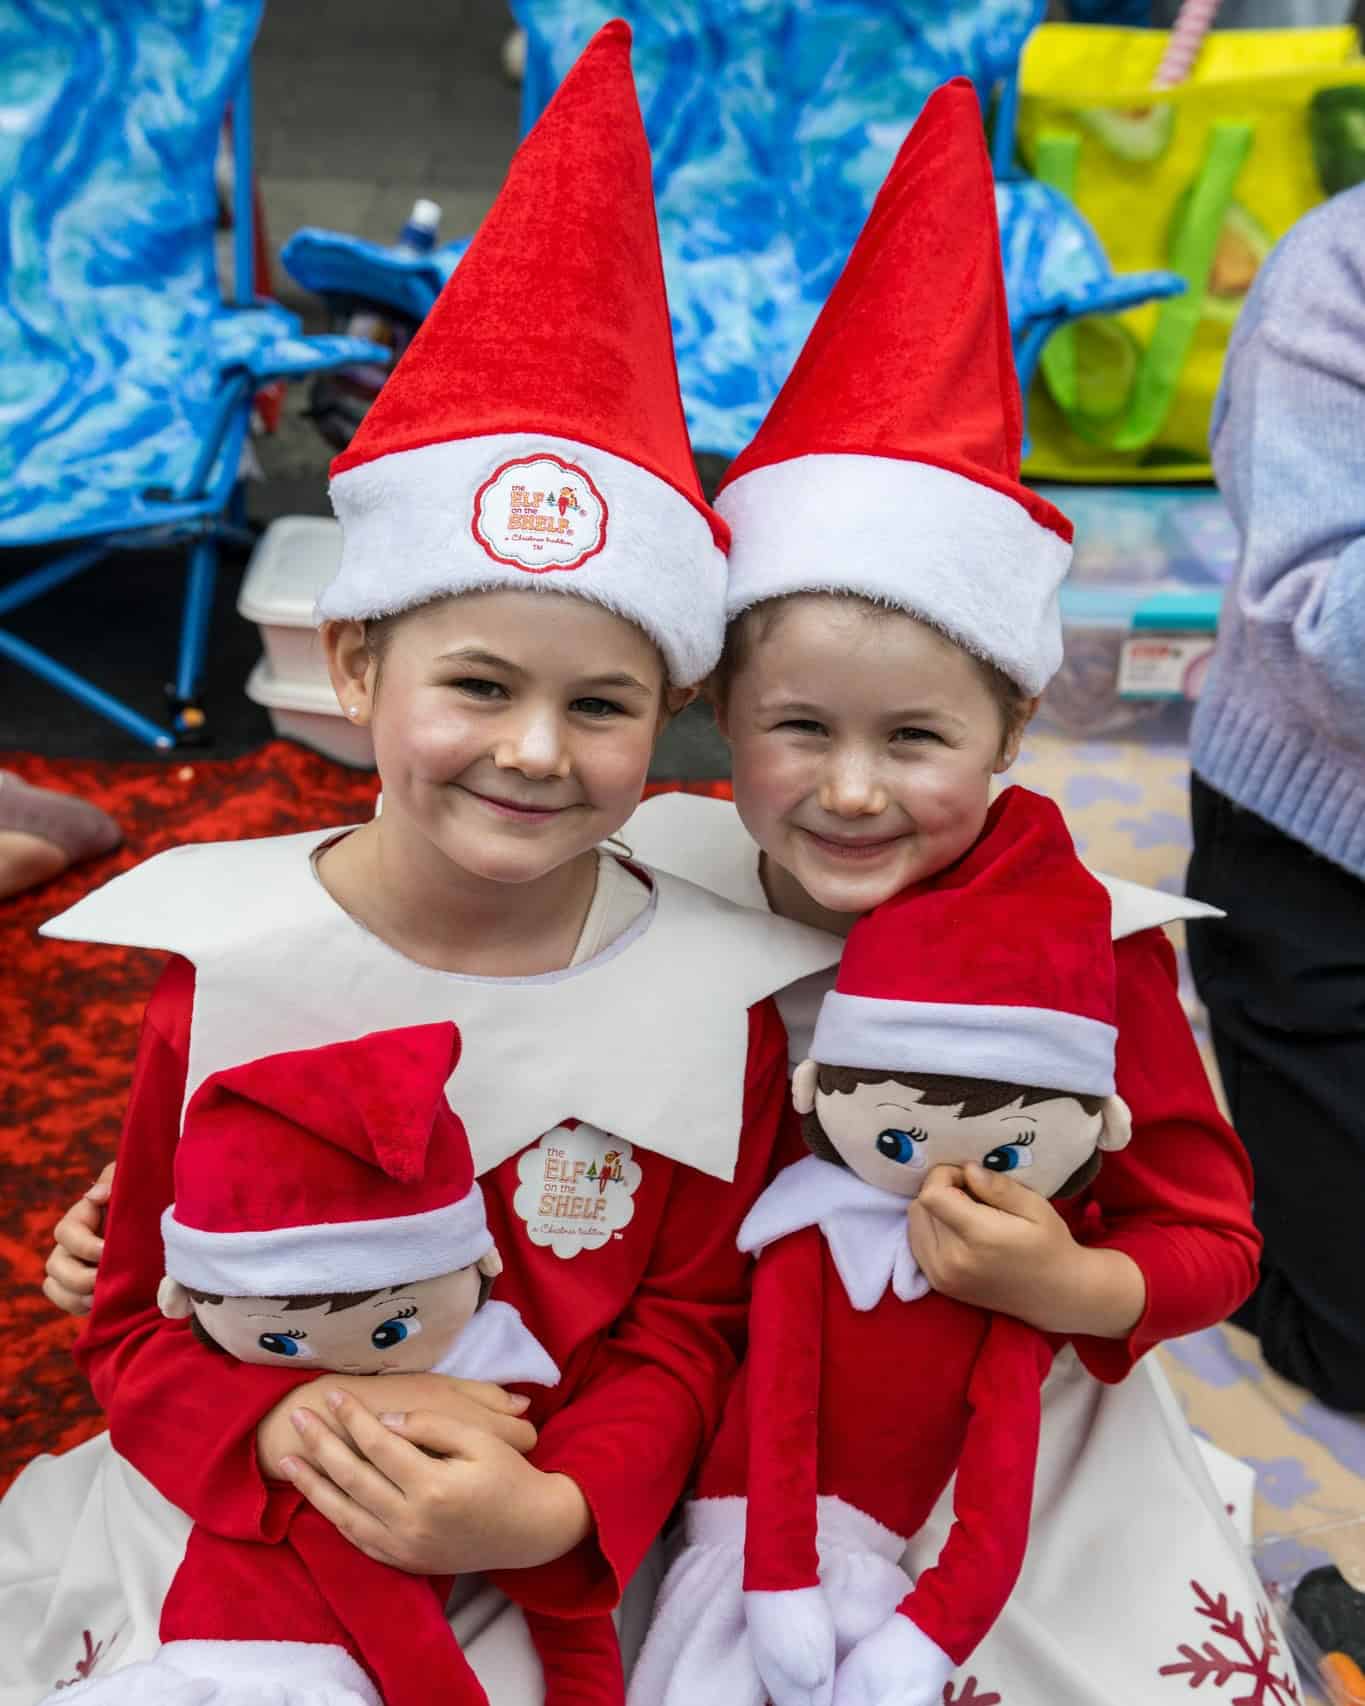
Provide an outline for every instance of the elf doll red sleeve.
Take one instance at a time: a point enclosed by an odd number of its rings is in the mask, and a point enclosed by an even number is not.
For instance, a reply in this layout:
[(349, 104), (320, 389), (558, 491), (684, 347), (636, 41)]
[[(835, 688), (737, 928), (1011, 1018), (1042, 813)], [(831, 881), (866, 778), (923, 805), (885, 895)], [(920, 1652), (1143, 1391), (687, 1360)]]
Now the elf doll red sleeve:
[[(906, 1207), (933, 1166), (978, 1161), (1052, 1198), (1076, 1193), (1096, 1175), (1101, 1151), (1122, 1149), (1131, 1133), (1126, 1105), (1114, 1092), (1115, 978), (1107, 893), (1080, 865), (1055, 807), (1017, 787), (996, 803), (980, 840), (959, 864), (871, 913), (855, 926), (792, 1090), (812, 1154), (780, 1173), (744, 1220), (739, 1245), (758, 1254), (743, 1405), (733, 1404), (699, 1484), (691, 1536), (743, 1513), (742, 1627), (748, 1659), (739, 1656), (722, 1583), (707, 1606), (679, 1603), (668, 1582), (632, 1687), (632, 1699), (686, 1700), (688, 1683), (722, 1667), (728, 1697), (790, 1706), (940, 1706), (945, 1683), (990, 1628), (1013, 1587), (1027, 1543), (1043, 1384), (1055, 1342), (1023, 1323), (937, 1295), (917, 1268), (905, 1234)], [(899, 1560), (955, 1472), (954, 1524), (936, 1564), (911, 1583)], [(703, 1582), (683, 1554), (669, 1582)]]
[[(446, 1021), (258, 1060), (209, 1076), (190, 1100), (174, 1162), (174, 1201), (161, 1218), (166, 1270), (157, 1298), (165, 1315), (189, 1320), (194, 1334), (220, 1361), (225, 1392), (238, 1370), (279, 1367), (364, 1373), (435, 1371), (473, 1379), (554, 1385), (559, 1371), (513, 1307), (487, 1298), (501, 1263), (487, 1223), (465, 1128), (446, 1103), (446, 1085), (459, 1058), (459, 1032)], [(311, 1507), (297, 1504), (270, 1545), (196, 1527), (164, 1603), (156, 1658), (84, 1685), (97, 1706), (133, 1706), (152, 1698), (168, 1706), (248, 1706), (264, 1687), (280, 1706), (424, 1706), (436, 1695), (454, 1706), (486, 1706), (486, 1699), (444, 1616), (451, 1581), (413, 1576), (368, 1558)], [(619, 1655), (610, 1617), (589, 1617), (571, 1625), (539, 1615), (527, 1620), (547, 1678), (546, 1700), (615, 1704), (624, 1694)]]

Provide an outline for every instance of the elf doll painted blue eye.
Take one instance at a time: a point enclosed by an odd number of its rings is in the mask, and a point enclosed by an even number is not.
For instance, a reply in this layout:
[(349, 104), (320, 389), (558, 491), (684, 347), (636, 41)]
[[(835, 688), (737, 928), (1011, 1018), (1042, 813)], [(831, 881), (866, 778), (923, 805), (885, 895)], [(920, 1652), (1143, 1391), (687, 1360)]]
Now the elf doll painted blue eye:
[(914, 1160), (914, 1143), (916, 1139), (923, 1142), (925, 1134), (893, 1128), (887, 1128), (880, 1132), (876, 1140), (876, 1149), (879, 1154), (895, 1162), (902, 1164), (912, 1164)]
[(1009, 1172), (1032, 1164), (1032, 1157), (1027, 1146), (1017, 1143), (1012, 1143), (997, 1147), (982, 1158), (982, 1165), (989, 1170), (1001, 1172)]
[(420, 1331), (420, 1325), (414, 1318), (417, 1312), (416, 1306), (412, 1306), (385, 1320), (371, 1334), (371, 1342), (374, 1348), (380, 1350), (390, 1349), (407, 1339), (411, 1335)]
[(291, 1358), (309, 1354), (301, 1341), (306, 1337), (302, 1332), (286, 1332), (262, 1333), (257, 1341), (260, 1348), (274, 1355)]

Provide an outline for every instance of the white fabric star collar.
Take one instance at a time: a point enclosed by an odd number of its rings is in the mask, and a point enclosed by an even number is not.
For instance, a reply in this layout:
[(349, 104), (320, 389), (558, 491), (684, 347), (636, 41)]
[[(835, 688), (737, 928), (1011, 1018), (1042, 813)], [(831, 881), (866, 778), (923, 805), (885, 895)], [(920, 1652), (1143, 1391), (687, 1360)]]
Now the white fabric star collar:
[(464, 1047), (448, 1094), (469, 1135), (477, 1173), (482, 1175), (571, 1117), (724, 1180), (733, 1179), (742, 1124), (748, 1041), (747, 1011), (754, 1003), (838, 959), (841, 943), (821, 932), (731, 903), (676, 876), (652, 872), (654, 891), (645, 912), (604, 952), (576, 967), (538, 977), (494, 978), (439, 972), (406, 959), (347, 915), (321, 886), (311, 854), (342, 831), (331, 829), (290, 836), (176, 848), (124, 873), (42, 927), (47, 936), (171, 950), (192, 961), (196, 973), (186, 1098), (212, 1073), (278, 1052), (317, 1047), (385, 1029), (454, 1019)]
[(852, 1307), (865, 1312), (876, 1306), (890, 1284), (899, 1299), (910, 1303), (932, 1289), (915, 1261), (907, 1237), (908, 1199), (870, 1184), (848, 1170), (812, 1155), (789, 1166), (766, 1188), (742, 1223), (737, 1240), (740, 1250), (755, 1254), (785, 1236), (813, 1225), (820, 1227)]

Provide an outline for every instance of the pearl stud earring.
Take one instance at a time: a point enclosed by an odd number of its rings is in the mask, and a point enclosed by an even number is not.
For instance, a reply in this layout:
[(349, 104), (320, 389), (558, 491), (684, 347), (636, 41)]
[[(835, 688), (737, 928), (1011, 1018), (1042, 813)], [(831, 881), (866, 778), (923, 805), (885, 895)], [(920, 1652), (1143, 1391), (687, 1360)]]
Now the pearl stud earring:
[(348, 707), (348, 715), (352, 718), (357, 718), (359, 715), (359, 708), (355, 706)]

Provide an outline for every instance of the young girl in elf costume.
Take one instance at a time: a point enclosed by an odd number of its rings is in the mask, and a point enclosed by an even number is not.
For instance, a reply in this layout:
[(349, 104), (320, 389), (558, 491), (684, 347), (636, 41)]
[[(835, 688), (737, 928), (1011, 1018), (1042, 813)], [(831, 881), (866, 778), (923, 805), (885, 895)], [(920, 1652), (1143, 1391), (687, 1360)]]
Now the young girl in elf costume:
[[(648, 802), (622, 832), (635, 851), (743, 903), (845, 934), (858, 915), (947, 871), (973, 847), (986, 824), (992, 778), (1011, 764), (1037, 697), (1062, 658), (1057, 589), (1069, 562), (1069, 524), (1018, 481), (1021, 428), (987, 158), (974, 93), (958, 83), (934, 95), (893, 168), (846, 268), (763, 428), (729, 471), (716, 505), (732, 526), (729, 639), (714, 689), (719, 720), (732, 748), (735, 805), (675, 795)], [(1245, 1154), (1215, 1105), (1177, 995), (1174, 956), (1159, 925), (1207, 909), (1110, 879), (1116, 978), (1116, 1089), (1132, 1111), (1133, 1138), (1080, 1197), (1059, 1207), (978, 1165), (928, 1178), (908, 1215), (917, 1266), (936, 1290), (1066, 1337), (1045, 1385), (1029, 1548), (1015, 1592), (944, 1700), (999, 1697), (1003, 1706), (1152, 1706), (1188, 1698), (1179, 1649), (1207, 1638), (1192, 1581), (1254, 1624), (1263, 1594), (1173, 1398), (1146, 1350), (1226, 1317), (1253, 1286), (1257, 1254)], [(687, 1545), (666, 1586), (631, 1692), (637, 1706), (691, 1706), (698, 1690), (670, 1674), (684, 1632), (719, 1652), (744, 1635), (735, 1602), (694, 1594), (686, 1584), (742, 1568), (743, 1508), (699, 1499), (686, 1513)], [(831, 973), (819, 971), (779, 995), (794, 1064), (804, 1059)], [(913, 1580), (934, 1564), (952, 1520), (950, 1488), (913, 1538), (902, 1563)]]
[[(761, 1195), (740, 1229), (740, 1247), (757, 1255), (747, 1356), (691, 1505), (693, 1541), (668, 1579), (661, 1614), (634, 1675), (639, 1698), (692, 1699), (706, 1683), (734, 1706), (805, 1706), (832, 1698), (849, 1706), (940, 1706), (951, 1671), (967, 1659), (1005, 1605), (1026, 1553), (1039, 1430), (1040, 1393), (1057, 1341), (1028, 1323), (943, 1296), (918, 1269), (905, 1239), (906, 1212), (934, 1167), (978, 1164), (1046, 1197), (1074, 1197), (1131, 1138), (1128, 1108), (1114, 1090), (1115, 978), (1109, 894), (1080, 863), (1055, 805), (1017, 787), (994, 801), (981, 834), (964, 857), (863, 915), (854, 927), (792, 1088), (811, 1154), (784, 1169)], [(938, 1561), (911, 1582), (900, 1560), (955, 1470), (954, 1521)], [(731, 1536), (742, 1520), (742, 1557)]]
[[(306, 1498), (365, 1555), (420, 1575), (460, 1575), (451, 1612), (458, 1643), (495, 1706), (539, 1706), (545, 1685), (521, 1615), (486, 1575), (516, 1569), (518, 1602), (535, 1613), (595, 1616), (613, 1607), (673, 1508), (718, 1417), (742, 1344), (749, 1267), (735, 1233), (772, 1168), (785, 1117), (785, 1037), (769, 994), (833, 959), (830, 938), (619, 860), (601, 847), (639, 803), (656, 731), (721, 650), (727, 529), (701, 499), (678, 393), (651, 193), (649, 156), (629, 70), (629, 31), (614, 22), (597, 35), (521, 148), (477, 238), (332, 476), (345, 541), (339, 574), (320, 600), (326, 651), (343, 711), (372, 728), (385, 809), (365, 826), (172, 850), (114, 880), (46, 927), (50, 936), (170, 951), (144, 1022), (92, 1308), (77, 1354), (109, 1419), (109, 1433), (25, 1470), (0, 1506), (0, 1706), (30, 1706), (59, 1684), (108, 1673), (157, 1651), (162, 1604), (194, 1523), (227, 1540), (277, 1542)], [(465, 1039), (458, 1103), (504, 1271), (499, 1288), (561, 1371), (559, 1384), (515, 1406), (498, 1389), (425, 1374), (327, 1375), (225, 1362), (157, 1308), (182, 1109), (211, 1074), (280, 1053), (451, 1019)], [(565, 229), (544, 219), (545, 204), (572, 200), (597, 212)]]

